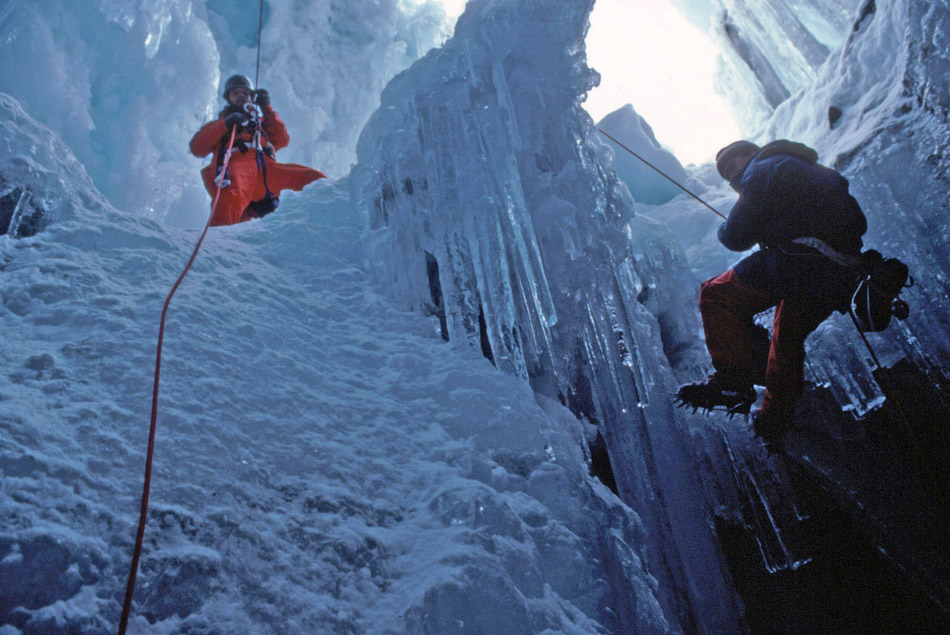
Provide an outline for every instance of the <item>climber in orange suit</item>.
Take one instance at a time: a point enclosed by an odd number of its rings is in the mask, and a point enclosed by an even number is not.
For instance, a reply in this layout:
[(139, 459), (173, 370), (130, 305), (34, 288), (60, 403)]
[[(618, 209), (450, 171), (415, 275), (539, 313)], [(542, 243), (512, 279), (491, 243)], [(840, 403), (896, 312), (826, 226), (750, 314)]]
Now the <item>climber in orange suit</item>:
[[(277, 162), (274, 158), (276, 151), (288, 145), (289, 137), (285, 126), (272, 107), (266, 90), (253, 90), (250, 80), (242, 75), (234, 75), (227, 80), (223, 96), (227, 103), (217, 119), (206, 124), (195, 134), (190, 143), (190, 151), (200, 159), (214, 152), (214, 161), (201, 171), (203, 181), (213, 200), (220, 182), (222, 187), (220, 197), (211, 220), (211, 226), (230, 225), (262, 217), (276, 209), (280, 191), (287, 189), (299, 191), (315, 180), (327, 177), (324, 173), (302, 165)], [(236, 126), (237, 130), (227, 170), (221, 174), (232, 129)]]

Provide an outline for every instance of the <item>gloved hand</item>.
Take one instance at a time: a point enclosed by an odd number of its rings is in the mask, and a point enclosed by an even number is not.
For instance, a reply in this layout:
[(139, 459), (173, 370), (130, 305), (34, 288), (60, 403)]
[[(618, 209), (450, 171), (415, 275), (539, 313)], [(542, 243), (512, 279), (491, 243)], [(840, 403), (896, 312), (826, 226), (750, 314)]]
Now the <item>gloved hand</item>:
[(258, 105), (262, 107), (270, 105), (270, 99), (268, 91), (265, 89), (258, 89), (256, 92), (255, 101)]
[(247, 121), (249, 117), (246, 113), (240, 112), (234, 112), (226, 117), (225, 122), (228, 127), (232, 127), (236, 125), (242, 124)]

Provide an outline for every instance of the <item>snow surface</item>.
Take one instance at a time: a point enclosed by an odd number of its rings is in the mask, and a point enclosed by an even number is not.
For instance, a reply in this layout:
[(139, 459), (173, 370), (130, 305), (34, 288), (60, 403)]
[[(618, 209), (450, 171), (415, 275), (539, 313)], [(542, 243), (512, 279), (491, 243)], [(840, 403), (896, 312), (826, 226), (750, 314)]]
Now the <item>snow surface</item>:
[[(669, 628), (655, 598), (655, 584), (642, 569), (642, 526), (634, 514), (587, 474), (580, 424), (567, 410), (493, 367), (473, 350), (442, 343), (430, 319), (397, 310), (377, 292), (360, 255), (365, 233), (349, 206), (344, 184), (324, 184), (283, 200), (278, 217), (213, 233), (172, 305), (165, 344), (155, 481), (132, 632), (599, 632), (598, 620), (614, 611), (660, 632)], [(12, 148), (3, 153), (2, 175), (29, 188), (50, 216), (49, 230), (27, 239), (0, 238), (4, 280), (2, 354), (7, 370), (0, 381), (0, 488), (0, 621), (28, 633), (107, 632), (117, 619), (130, 553), (143, 459), (158, 308), (196, 233), (165, 228), (114, 209), (102, 199), (66, 148), (4, 95), (0, 111)], [(614, 595), (626, 586), (627, 614)], [(600, 544), (609, 526), (610, 545)]]

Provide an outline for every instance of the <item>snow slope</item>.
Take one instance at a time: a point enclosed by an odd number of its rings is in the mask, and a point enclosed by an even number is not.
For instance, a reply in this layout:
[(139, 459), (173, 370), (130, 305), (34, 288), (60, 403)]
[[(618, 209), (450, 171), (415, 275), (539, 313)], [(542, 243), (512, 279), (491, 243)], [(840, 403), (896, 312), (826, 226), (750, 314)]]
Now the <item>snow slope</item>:
[[(669, 627), (654, 598), (655, 588), (639, 563), (642, 528), (634, 515), (587, 474), (580, 424), (566, 410), (492, 367), (474, 351), (440, 341), (433, 320), (397, 311), (376, 291), (358, 249), (364, 234), (340, 184), (322, 184), (282, 202), (280, 213), (262, 222), (211, 232), (192, 272), (173, 301), (166, 336), (152, 506), (131, 632), (164, 633), (193, 632), (601, 632), (603, 621), (617, 614), (658, 631)], [(197, 232), (169, 229), (109, 207), (62, 144), (5, 96), (0, 103), (0, 120), (11, 137), (0, 170), (6, 181), (27, 188), (48, 213), (48, 230), (29, 238), (0, 237), (3, 271), (0, 397), (0, 623), (25, 633), (108, 632), (116, 624), (131, 548), (143, 462), (157, 321), (162, 299), (184, 262)]]

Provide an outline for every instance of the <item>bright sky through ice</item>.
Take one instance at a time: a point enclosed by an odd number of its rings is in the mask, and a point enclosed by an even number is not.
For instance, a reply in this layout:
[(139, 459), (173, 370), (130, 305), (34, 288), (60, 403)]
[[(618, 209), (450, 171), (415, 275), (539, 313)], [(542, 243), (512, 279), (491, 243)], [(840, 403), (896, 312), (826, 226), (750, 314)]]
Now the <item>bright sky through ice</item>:
[(729, 106), (713, 89), (713, 76), (718, 50), (704, 33), (692, 25), (666, 0), (597, 0), (590, 18), (591, 24), (586, 41), (589, 65), (603, 75), (601, 85), (591, 91), (585, 106), (595, 121), (629, 102), (651, 126), (659, 142), (673, 151), (681, 163), (699, 163), (712, 159), (720, 148), (739, 138), (740, 133)]
[[(589, 65), (602, 75), (601, 85), (590, 92), (585, 106), (595, 121), (628, 103), (651, 125), (659, 142), (671, 150), (683, 164), (700, 163), (711, 159), (720, 148), (741, 136), (728, 104), (713, 90), (713, 71), (718, 51), (704, 33), (692, 25), (665, 0), (597, 0), (591, 16), (591, 26), (586, 41)], [(465, 0), (442, 0), (447, 15), (453, 20), (464, 10)]]

